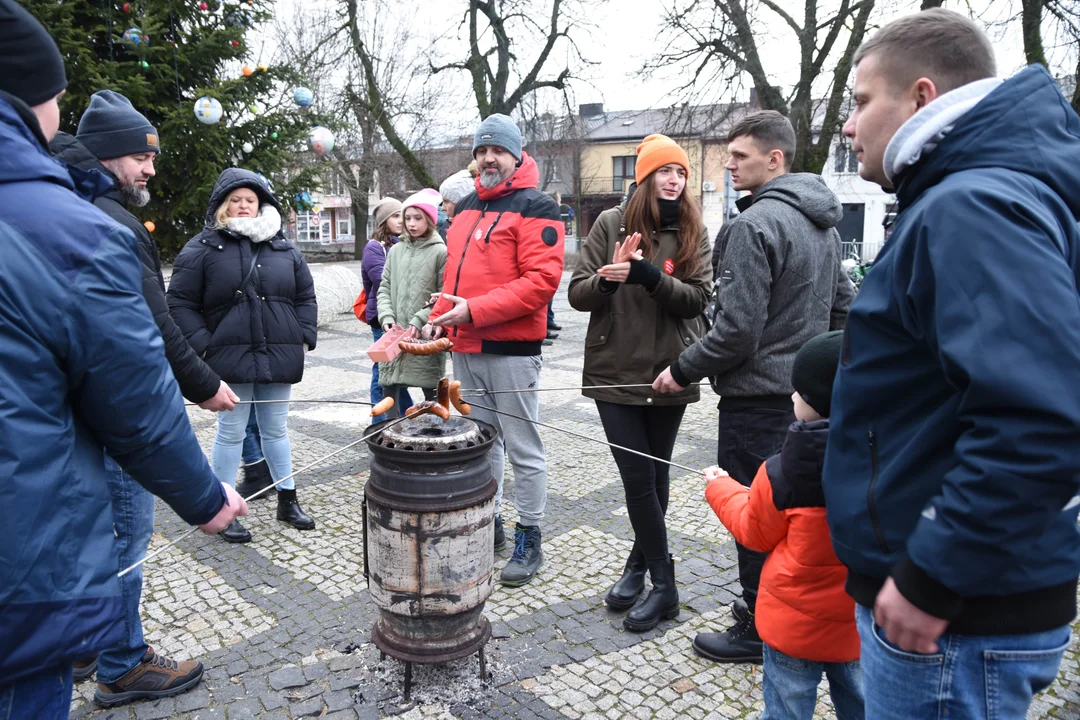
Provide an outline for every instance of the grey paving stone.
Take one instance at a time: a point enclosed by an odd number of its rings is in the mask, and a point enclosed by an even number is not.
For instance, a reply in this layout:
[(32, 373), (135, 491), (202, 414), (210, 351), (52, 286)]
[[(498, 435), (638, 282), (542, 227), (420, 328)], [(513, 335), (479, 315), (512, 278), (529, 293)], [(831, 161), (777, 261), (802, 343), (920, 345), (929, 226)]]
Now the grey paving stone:
[(329, 682), (329, 688), (333, 691), (359, 687), (364, 681), (364, 674), (357, 670), (349, 670), (330, 674)]
[(252, 720), (259, 717), (263, 711), (263, 707), (258, 698), (248, 698), (247, 699), (239, 700), (228, 705), (228, 714), (229, 720)]
[(307, 684), (307, 681), (299, 667), (286, 667), (273, 672), (268, 677), (268, 681), (271, 687), (275, 690), (280, 690), (288, 688), (300, 687)]
[(364, 659), (362, 655), (354, 653), (341, 656), (330, 659), (326, 665), (330, 672), (335, 672), (363, 667), (364, 663)]
[(204, 685), (200, 685), (189, 691), (180, 695), (175, 698), (175, 712), (188, 712), (201, 709), (209, 706), (211, 699), (209, 689)]
[(357, 720), (357, 714), (354, 709), (349, 708), (349, 709), (342, 710), (328, 714), (324, 718), (324, 720)]
[(214, 707), (212, 708), (207, 708), (196, 711), (193, 716), (193, 720), (226, 720), (225, 707)]
[(175, 700), (172, 698), (165, 698), (155, 701), (144, 701), (136, 703), (132, 706), (136, 720), (161, 720), (170, 716), (175, 713)]
[(321, 698), (312, 698), (312, 699), (297, 703), (291, 704), (289, 710), (290, 714), (293, 718), (310, 717), (318, 716), (324, 710), (324, 704)]
[(350, 707), (354, 704), (353, 692), (346, 690), (340, 690), (326, 693), (322, 698), (331, 713)]
[(286, 707), (288, 703), (283, 694), (274, 692), (267, 692), (258, 694), (258, 699), (266, 710), (273, 710)]

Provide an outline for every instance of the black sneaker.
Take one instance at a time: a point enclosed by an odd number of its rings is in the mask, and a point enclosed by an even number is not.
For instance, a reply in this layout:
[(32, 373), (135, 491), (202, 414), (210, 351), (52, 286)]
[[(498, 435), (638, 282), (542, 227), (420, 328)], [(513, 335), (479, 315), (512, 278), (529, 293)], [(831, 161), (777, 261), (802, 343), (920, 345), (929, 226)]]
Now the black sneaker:
[(500, 582), (503, 586), (518, 587), (528, 583), (534, 578), (543, 561), (543, 554), (541, 548), (541, 531), (539, 527), (533, 526), (526, 527), (518, 523), (515, 528), (515, 546), (513, 556), (500, 573)]
[(559, 335), (559, 334), (549, 329), (546, 334), (546, 339), (553, 340), (558, 339)]
[(500, 552), (506, 548), (506, 540), (504, 526), (501, 516), (496, 515), (494, 522), (494, 552)]
[(753, 616), (744, 605), (740, 608), (735, 608), (736, 625), (723, 632), (698, 633), (693, 642), (693, 649), (699, 655), (719, 663), (752, 663), (759, 664), (763, 662), (762, 651), (762, 642), (757, 631)]
[(560, 331), (564, 328), (562, 326), (555, 323), (548, 323), (547, 327), (548, 331)]

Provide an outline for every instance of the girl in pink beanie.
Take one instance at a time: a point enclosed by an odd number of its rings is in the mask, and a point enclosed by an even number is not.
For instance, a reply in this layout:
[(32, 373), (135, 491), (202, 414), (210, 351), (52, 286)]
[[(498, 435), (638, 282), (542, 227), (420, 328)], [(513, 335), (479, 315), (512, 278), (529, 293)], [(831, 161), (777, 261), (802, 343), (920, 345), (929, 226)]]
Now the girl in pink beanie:
[[(406, 329), (408, 336), (417, 336), (427, 322), (431, 308), (428, 302), (433, 293), (441, 292), (447, 253), (446, 247), (436, 230), (441, 196), (434, 189), (425, 189), (410, 196), (402, 205), (405, 232), (402, 241), (392, 247), (387, 256), (377, 301), (379, 321), (385, 332), (396, 325)], [(416, 356), (403, 353), (391, 361), (380, 365), (379, 381), (385, 397), (399, 397), (401, 389), (419, 386), (427, 399), (435, 399), (435, 386), (446, 371), (446, 353), (429, 356)], [(388, 419), (396, 417), (407, 408), (395, 407), (385, 415)]]

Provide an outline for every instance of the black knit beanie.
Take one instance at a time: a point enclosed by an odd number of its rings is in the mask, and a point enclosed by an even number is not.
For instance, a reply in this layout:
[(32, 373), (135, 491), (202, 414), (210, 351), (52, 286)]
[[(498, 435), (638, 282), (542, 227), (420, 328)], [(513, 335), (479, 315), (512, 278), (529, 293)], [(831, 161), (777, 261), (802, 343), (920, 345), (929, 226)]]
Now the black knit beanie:
[(126, 97), (112, 90), (103, 90), (93, 94), (89, 106), (80, 119), (76, 136), (80, 143), (99, 159), (103, 160), (148, 152), (160, 153), (159, 137), (157, 131), (144, 116), (135, 109)]
[(792, 374), (792, 385), (794, 389), (812, 409), (824, 418), (828, 418), (831, 410), (831, 399), (834, 381), (840, 361), (843, 335), (843, 331), (833, 331), (818, 335), (810, 340), (800, 349), (795, 357)]
[(55, 42), (38, 20), (14, 0), (0, 0), (0, 89), (18, 98), (31, 107), (39, 105), (53, 98), (66, 88), (67, 82), (63, 60)]

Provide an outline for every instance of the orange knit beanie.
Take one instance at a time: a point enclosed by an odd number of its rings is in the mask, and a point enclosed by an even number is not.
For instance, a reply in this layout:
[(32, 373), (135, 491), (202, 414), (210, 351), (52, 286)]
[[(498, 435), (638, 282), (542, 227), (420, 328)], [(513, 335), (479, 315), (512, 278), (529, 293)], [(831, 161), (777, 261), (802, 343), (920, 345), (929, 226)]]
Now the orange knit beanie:
[(635, 180), (640, 185), (647, 176), (664, 166), (670, 164), (680, 165), (689, 176), (690, 171), (688, 154), (669, 137), (661, 134), (654, 134), (646, 137), (637, 148), (637, 158), (635, 168)]

